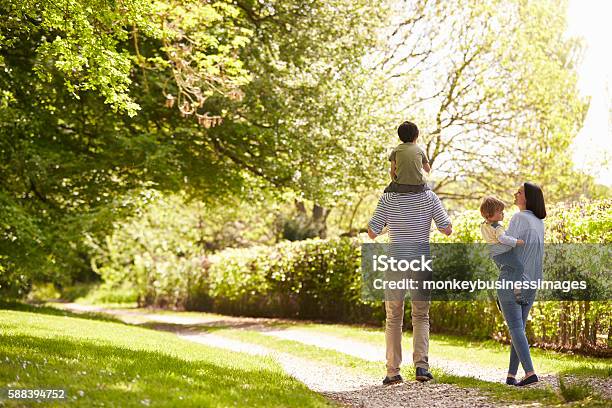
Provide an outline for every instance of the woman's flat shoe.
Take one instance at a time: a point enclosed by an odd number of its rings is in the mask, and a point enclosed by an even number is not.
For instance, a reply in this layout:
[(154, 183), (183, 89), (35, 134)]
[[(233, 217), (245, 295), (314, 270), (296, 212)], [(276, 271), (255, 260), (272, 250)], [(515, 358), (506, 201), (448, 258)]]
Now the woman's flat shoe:
[(507, 377), (506, 380), (506, 384), (509, 385), (516, 385), (517, 383), (516, 378), (514, 377)]
[(521, 380), (520, 382), (516, 383), (516, 386), (525, 386), (534, 383), (538, 382), (539, 380), (536, 374), (534, 374)]

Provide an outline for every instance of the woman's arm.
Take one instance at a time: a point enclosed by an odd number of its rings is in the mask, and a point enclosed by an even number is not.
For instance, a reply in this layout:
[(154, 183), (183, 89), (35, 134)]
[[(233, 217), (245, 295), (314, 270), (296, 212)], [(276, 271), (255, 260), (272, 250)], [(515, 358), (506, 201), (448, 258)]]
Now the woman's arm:
[(524, 236), (525, 230), (524, 226), (523, 215), (519, 212), (514, 214), (509, 223), (508, 228), (505, 232), (505, 234), (515, 238), (520, 239), (524, 241)]

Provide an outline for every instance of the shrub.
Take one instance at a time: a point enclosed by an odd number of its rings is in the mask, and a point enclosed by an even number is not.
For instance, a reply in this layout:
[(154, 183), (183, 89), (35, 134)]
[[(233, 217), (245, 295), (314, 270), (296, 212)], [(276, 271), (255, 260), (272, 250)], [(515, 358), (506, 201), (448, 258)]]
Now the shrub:
[[(206, 270), (206, 277), (200, 290), (208, 299), (208, 307), (214, 311), (247, 315), (288, 317), (351, 322), (378, 322), (382, 316), (382, 305), (371, 302), (365, 302), (361, 298), (360, 241), (347, 238), (337, 238), (328, 240), (315, 239), (291, 243), (287, 242), (274, 246), (224, 251), (211, 257), (209, 266)], [(198, 298), (197, 293), (190, 298)]]

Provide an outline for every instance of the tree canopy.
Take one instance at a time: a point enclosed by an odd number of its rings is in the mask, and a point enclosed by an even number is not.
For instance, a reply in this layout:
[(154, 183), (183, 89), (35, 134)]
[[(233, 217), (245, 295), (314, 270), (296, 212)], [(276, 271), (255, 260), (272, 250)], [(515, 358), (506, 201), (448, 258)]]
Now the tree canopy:
[(335, 136), (326, 127), (338, 108), (334, 91), (348, 88), (348, 78), (376, 38), (375, 33), (383, 20), (380, 4), (349, 1), (217, 1), (206, 3), (195, 1), (132, 1), (116, 2), (92, 1), (3, 1), (0, 5), (3, 17), (0, 23), (0, 83), (1, 95), (0, 166), (2, 241), (0, 253), (5, 280), (24, 280), (34, 273), (40, 277), (72, 276), (87, 265), (81, 244), (84, 231), (107, 232), (113, 220), (128, 212), (139, 192), (149, 187), (164, 191), (185, 191), (204, 200), (223, 200), (224, 195), (255, 194), (258, 189), (293, 187), (316, 193), (318, 169), (327, 169), (317, 161), (340, 151)]

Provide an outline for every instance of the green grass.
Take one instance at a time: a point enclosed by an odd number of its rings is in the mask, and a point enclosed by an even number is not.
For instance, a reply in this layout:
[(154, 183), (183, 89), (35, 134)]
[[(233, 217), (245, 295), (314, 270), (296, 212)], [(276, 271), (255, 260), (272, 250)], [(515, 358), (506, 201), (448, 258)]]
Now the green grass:
[[(271, 359), (224, 351), (182, 340), (173, 334), (154, 331), (117, 322), (95, 315), (82, 316), (56, 310), (23, 306), (15, 310), (0, 310), (0, 383), (3, 387), (18, 388), (63, 388), (67, 390), (68, 399), (52, 406), (77, 406), (88, 407), (101, 405), (126, 407), (151, 405), (156, 406), (289, 406), (312, 407), (329, 406), (326, 400), (283, 372), (281, 367)], [(0, 406), (24, 406), (19, 402), (4, 400)]]
[(592, 395), (593, 393), (592, 387), (588, 386), (588, 384), (567, 384), (563, 378), (561, 377), (559, 381), (559, 385), (560, 393), (565, 401), (569, 402), (580, 401), (585, 399)]
[[(355, 373), (381, 378), (385, 371), (383, 362), (372, 362), (332, 350), (265, 335), (256, 331), (221, 326), (189, 325), (190, 329), (214, 332), (219, 335), (288, 353), (301, 358), (342, 367)], [(565, 392), (556, 392), (551, 389), (519, 389), (467, 377), (454, 376), (433, 368), (437, 381), (477, 389), (497, 400), (509, 402), (534, 402), (548, 406), (573, 401), (576, 406), (604, 406), (610, 401), (603, 401), (586, 387), (580, 385), (566, 386)], [(432, 334), (430, 345), (430, 353), (445, 359), (472, 362), (475, 358), (480, 365), (499, 368), (502, 375), (508, 360), (508, 346), (491, 341), (477, 342), (458, 337)], [(609, 377), (612, 372), (612, 363), (607, 360), (534, 349), (532, 353), (537, 367), (546, 372), (564, 374), (592, 375)], [(279, 329), (284, 327), (322, 333), (380, 346), (384, 345), (384, 332), (377, 328), (303, 322), (295, 323), (276, 321), (269, 324), (273, 327)], [(151, 331), (141, 327), (154, 327), (158, 325), (148, 315), (154, 314), (173, 315), (184, 317), (205, 317), (223, 320), (223, 316), (205, 313), (150, 310), (139, 309), (137, 319), (140, 329), (122, 324), (125, 329), (141, 330), (150, 335)], [(90, 314), (83, 316), (46, 308), (34, 310), (86, 321), (93, 319), (107, 319), (104, 315)], [(214, 365), (228, 365), (233, 367), (237, 361), (253, 360), (253, 357), (239, 357), (231, 356)], [(262, 359), (268, 371), (275, 372), (277, 376), (284, 376), (279, 367), (270, 360)], [(284, 400), (279, 396), (276, 400), (270, 401), (269, 405), (293, 405), (299, 401)], [(405, 350), (411, 350), (411, 333), (404, 333)], [(160, 349), (175, 353), (178, 346), (165, 346)], [(170, 333), (155, 333), (172, 337), (174, 342), (185, 343)], [(257, 382), (259, 387), (274, 379), (267, 377)], [(28, 311), (31, 307), (21, 305), (21, 310)], [(99, 324), (118, 324), (101, 320)], [(315, 399), (312, 405), (325, 403)], [(227, 400), (221, 398), (221, 405), (227, 404)], [(163, 389), (161, 381), (156, 390)], [(308, 393), (303, 386), (300, 392)], [(265, 400), (258, 405), (268, 405)], [(247, 368), (241, 364), (240, 371)], [(185, 350), (186, 345), (179, 348)], [(104, 383), (101, 378), (98, 382)]]

